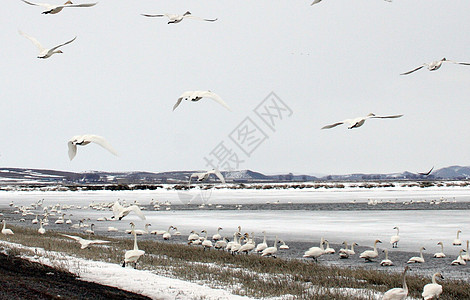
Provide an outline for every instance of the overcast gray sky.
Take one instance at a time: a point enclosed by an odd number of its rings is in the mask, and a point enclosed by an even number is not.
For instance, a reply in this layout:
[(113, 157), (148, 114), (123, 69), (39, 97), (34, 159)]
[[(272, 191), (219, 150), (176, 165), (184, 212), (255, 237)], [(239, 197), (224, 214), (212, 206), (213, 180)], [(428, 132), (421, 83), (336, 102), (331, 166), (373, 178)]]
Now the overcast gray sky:
[[(2, 3), (3, 13), (0, 19), (2, 48), (0, 87), (0, 165), (6, 167), (44, 168), (77, 171), (94, 170), (127, 171), (139, 170), (152, 171), (207, 169), (205, 159), (221, 143), (243, 160), (237, 167), (271, 173), (290, 171), (297, 173), (329, 173), (422, 171), (454, 164), (470, 165), (470, 66), (447, 64), (434, 73), (424, 69), (404, 77), (399, 74), (425, 63), (443, 58), (470, 62), (470, 2), (433, 0), (387, 2), (380, 0), (339, 1), (327, 0), (310, 7), (311, 1), (148, 1), (101, 1), (93, 8), (69, 8), (56, 15), (41, 15), (42, 8), (27, 5), (19, 0), (9, 0)], [(272, 91), (293, 111), (289, 117), (286, 113), (272, 131), (253, 111)], [(252, 146), (261, 141), (248, 157), (228, 136), (248, 117), (264, 134), (262, 141), (252, 137)], [(118, 158), (96, 145), (80, 146), (76, 158), (70, 162), (67, 155), (67, 140), (73, 136), (88, 133), (104, 136), (120, 154)], [(343, 126), (321, 131), (321, 126), (352, 117), (370, 114), (405, 114), (401, 119), (369, 120), (362, 128), (350, 130)], [(195, 103), (184, 102), (172, 113), (172, 108), (180, 94), (188, 90), (211, 90), (220, 95), (231, 108), (232, 113), (208, 98)], [(63, 53), (45, 60), (37, 59), (36, 49), (31, 42), (18, 34), (19, 29), (35, 37), (47, 48), (77, 37), (76, 41), (62, 48)], [(167, 26), (167, 19), (141, 17), (141, 13), (183, 13), (188, 10), (197, 16), (219, 19), (214, 23), (189, 20)]]

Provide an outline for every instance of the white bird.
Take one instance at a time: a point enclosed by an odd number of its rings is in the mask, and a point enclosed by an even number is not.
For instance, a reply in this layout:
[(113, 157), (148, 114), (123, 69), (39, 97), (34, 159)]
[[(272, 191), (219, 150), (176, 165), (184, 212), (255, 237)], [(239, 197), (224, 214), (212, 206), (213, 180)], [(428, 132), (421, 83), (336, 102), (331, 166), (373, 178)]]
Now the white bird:
[(443, 242), (439, 242), (436, 244), (441, 245), (441, 252), (439, 252), (435, 253), (433, 257), (436, 258), (444, 258), (447, 256), (444, 253), (444, 249)]
[(247, 254), (255, 248), (254, 235), (254, 233), (252, 233), (252, 237), (250, 239), (248, 234), (245, 234), (245, 236), (248, 240), (247, 243), (246, 243), (239, 248), (237, 252), (239, 253), (243, 253), (243, 252)]
[(149, 14), (141, 14), (142, 16), (149, 17), (166, 17), (169, 19), (168, 24), (175, 24), (181, 22), (183, 19), (188, 18), (198, 20), (213, 22), (218, 20), (217, 19), (206, 19), (194, 16), (188, 11), (183, 14), (184, 15), (174, 14), (167, 14), (169, 13), (161, 14), (155, 14), (157, 15)]
[(457, 236), (455, 240), (454, 238), (453, 245), (456, 246), (460, 246), (462, 243), (459, 237), (459, 235), (461, 232), (461, 230), (458, 230), (457, 232)]
[(173, 111), (179, 106), (183, 99), (184, 100), (191, 101), (195, 102), (200, 100), (203, 98), (209, 98), (214, 100), (226, 108), (231, 112), (231, 108), (223, 101), (221, 97), (214, 93), (210, 91), (186, 91), (179, 97), (176, 103), (173, 107)]
[(45, 7), (43, 8), (47, 9), (41, 13), (44, 14), (56, 14), (60, 12), (63, 8), (72, 7), (90, 7), (96, 5), (97, 3), (74, 4), (70, 1), (65, 2), (63, 5), (53, 5), (45, 3), (35, 3), (24, 0), (21, 0), (24, 2), (30, 5)]
[(392, 266), (394, 265), (392, 261), (388, 258), (388, 251), (389, 250), (385, 249), (382, 251), (385, 252), (385, 259), (380, 262), (380, 265), (383, 266)]
[(94, 230), (95, 224), (91, 224), (90, 227), (90, 229), (86, 229), (84, 232), (88, 234), (93, 235), (95, 234)]
[(55, 224), (64, 224), (65, 222), (65, 214), (62, 214), (62, 216), (58, 218), (55, 222)]
[(345, 259), (349, 258), (349, 252), (348, 254), (349, 248), (348, 250), (348, 245), (347, 241), (343, 241), (343, 243), (341, 244), (345, 245), (345, 248), (341, 248), (338, 253), (341, 259)]
[(195, 231), (191, 231), (190, 234), (187, 239), (188, 239), (188, 243), (191, 243), (195, 241), (199, 241), (199, 236)]
[(351, 129), (361, 127), (367, 119), (376, 118), (384, 119), (389, 118), (399, 118), (403, 116), (404, 115), (398, 115), (382, 116), (378, 116), (373, 113), (371, 113), (364, 117), (359, 117), (352, 119), (347, 119), (333, 124), (327, 125), (321, 128), (322, 129), (327, 129), (331, 128), (347, 123), (348, 125), (348, 129)]
[(326, 246), (325, 251), (324, 249), (325, 254), (335, 254), (335, 250), (332, 248), (330, 248), (329, 241), (327, 240), (325, 240)]
[(395, 288), (391, 289), (384, 293), (383, 300), (405, 300), (408, 294), (408, 288), (406, 282), (406, 273), (409, 268), (410, 267), (406, 266), (403, 273), (403, 288)]
[(264, 237), (263, 242), (258, 244), (256, 247), (256, 249), (254, 251), (258, 253), (262, 252), (264, 250), (268, 247), (267, 244), (266, 237), (266, 233), (267, 232), (263, 231)]
[(102, 137), (97, 135), (86, 134), (84, 135), (78, 135), (71, 138), (68, 142), (68, 154), (71, 161), (76, 155), (77, 151), (77, 145), (83, 146), (87, 145), (92, 142), (97, 144), (104, 148), (113, 154), (117, 156), (118, 156), (117, 152), (113, 149), (111, 145)]
[(399, 232), (399, 228), (397, 225), (396, 227), (392, 228), (397, 230), (397, 234), (391, 237), (390, 242), (390, 243), (392, 246), (392, 248), (397, 248), (397, 245), (400, 239)]
[(463, 259), (462, 252), (466, 252), (465, 250), (461, 249), (459, 253), (459, 255), (456, 259), (451, 262), (451, 265), (466, 265), (466, 261)]
[(164, 240), (168, 240), (172, 237), (171, 236), (170, 230), (173, 229), (177, 230), (177, 228), (172, 226), (171, 225), (165, 233), (163, 233), (162, 237)]
[(223, 239), (219, 240), (218, 239), (214, 245), (214, 248), (219, 250), (222, 249), (226, 248), (227, 246), (228, 241), (227, 238), (224, 237)]
[(6, 227), (6, 223), (5, 220), (2, 221), (3, 225), (3, 229), (1, 231), (2, 234), (7, 235), (14, 235), (13, 231), (11, 229), (7, 229)]
[(129, 234), (133, 233), (133, 231), (138, 235), (142, 235), (149, 234), (149, 232), (150, 232), (148, 227), (152, 225), (148, 223), (146, 224), (145, 224), (144, 228), (145, 228), (144, 230), (140, 229), (134, 230), (135, 229), (127, 230), (126, 229), (126, 233)]
[(410, 71), (400, 74), (401, 75), (407, 75), (421, 69), (421, 68), (426, 67), (429, 71), (433, 71), (437, 70), (441, 67), (444, 62), (448, 62), (456, 64), (466, 65), (470, 65), (470, 63), (460, 62), (451, 61), (446, 59), (447, 58), (442, 58), (442, 59), (438, 61), (434, 61), (430, 63), (424, 63), (420, 66)]
[(118, 228), (111, 226), (110, 225), (107, 229), (108, 232), (118, 232)]
[(442, 294), (443, 290), (442, 285), (441, 285), (437, 283), (436, 278), (444, 279), (444, 277), (440, 274), (442, 273), (436, 272), (432, 277), (432, 283), (428, 284), (425, 285), (423, 289), (422, 296), (425, 300), (434, 299), (439, 299), (439, 296)]
[[(134, 263), (134, 268), (136, 268), (137, 261), (141, 256), (145, 254), (145, 251), (141, 250), (138, 249), (137, 240), (137, 236), (135, 232), (136, 231), (133, 232), (134, 236), (134, 248), (133, 250), (129, 250), (125, 252), (125, 256), (124, 261), (122, 267), (124, 267), (129, 263)], [(135, 229), (135, 225), (131, 222), (130, 224), (132, 229), (134, 230)]]
[(220, 230), (224, 229), (220, 227), (218, 227), (217, 232), (217, 234), (214, 234), (212, 238), (214, 241), (217, 241), (223, 238), (221, 236), (220, 234)]
[(132, 205), (128, 207), (124, 208), (118, 201), (116, 201), (113, 206), (113, 210), (114, 218), (120, 220), (126, 216), (131, 212), (134, 212), (140, 219), (145, 220), (146, 218), (139, 207), (136, 205)]
[(38, 233), (42, 235), (45, 234), (46, 231), (45, 230), (43, 227), (43, 223), (41, 219), (40, 226), (39, 230), (38, 228)]
[(36, 224), (39, 223), (38, 216), (37, 214), (35, 218), (35, 219), (32, 220), (32, 224)]
[(204, 250), (207, 249), (209, 249), (213, 247), (213, 246), (212, 242), (208, 239), (207, 238), (208, 234), (206, 230), (202, 230), (201, 233), (205, 233), (204, 239), (201, 244), (202, 245)]
[(60, 53), (64, 53), (62, 51), (57, 49), (68, 44), (72, 42), (77, 38), (75, 37), (71, 40), (59, 45), (49, 49), (44, 48), (39, 42), (38, 40), (33, 37), (32, 37), (21, 31), (19, 31), (20, 34), (31, 41), (38, 49), (39, 51), (37, 58), (45, 59), (50, 57), (54, 54)]
[(364, 258), (366, 261), (367, 262), (372, 262), (372, 259), (378, 257), (377, 244), (378, 243), (383, 243), (379, 240), (376, 240), (374, 243), (374, 249), (372, 250), (367, 250), (363, 252), (360, 254), (360, 258)]
[(189, 180), (189, 184), (191, 184), (191, 180), (193, 177), (197, 177), (197, 181), (200, 182), (207, 180), (209, 178), (210, 174), (213, 174), (217, 176), (222, 183), (223, 184), (225, 184), (225, 180), (223, 176), (219, 170), (217, 169), (213, 169), (211, 170), (206, 172), (196, 173), (192, 173), (190, 176)]
[(469, 245), (469, 240), (467, 240), (467, 244), (466, 251), (465, 250), (466, 254), (462, 256), (463, 260), (466, 261), (470, 261)]
[(411, 257), (407, 262), (408, 264), (413, 263), (424, 263), (425, 261), (423, 255), (423, 250), (427, 250), (423, 247), (421, 247), (420, 250), (420, 256), (418, 257)]
[(72, 239), (80, 243), (81, 247), (81, 249), (84, 249), (88, 247), (93, 244), (103, 244), (110, 243), (110, 241), (100, 240), (90, 240), (84, 239), (78, 236), (74, 236), (65, 234), (59, 234), (61, 235)]
[[(311, 4), (312, 7), (313, 5), (321, 2), (323, 0), (314, 0)], [(383, 0), (387, 2), (392, 2), (392, 0)]]
[(310, 248), (306, 251), (305, 252), (303, 256), (305, 258), (312, 258), (316, 261), (314, 262), (318, 262), (317, 258), (321, 256), (325, 253), (323, 245), (325, 242), (324, 238), (323, 237), (321, 238), (320, 247), (312, 247)]
[(269, 256), (276, 257), (277, 249), (278, 238), (276, 235), (275, 240), (273, 247), (269, 247), (263, 250), (261, 256)]

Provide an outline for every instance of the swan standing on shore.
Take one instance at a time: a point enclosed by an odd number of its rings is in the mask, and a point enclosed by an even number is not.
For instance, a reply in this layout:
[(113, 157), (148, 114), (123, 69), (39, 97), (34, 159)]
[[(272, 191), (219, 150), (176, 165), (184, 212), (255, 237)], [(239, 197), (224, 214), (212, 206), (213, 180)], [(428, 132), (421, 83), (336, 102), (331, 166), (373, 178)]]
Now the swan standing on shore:
[(426, 250), (424, 247), (421, 247), (420, 250), (420, 256), (418, 257), (411, 257), (407, 262), (407, 264), (414, 263), (424, 263), (425, 261), (423, 255), (423, 251)]
[(433, 257), (436, 258), (444, 258), (447, 256), (444, 253), (444, 249), (443, 242), (439, 242), (436, 244), (441, 245), (441, 252), (439, 252), (435, 253)]
[(275, 236), (275, 240), (274, 245), (263, 250), (261, 256), (272, 256), (272, 257), (276, 258), (277, 248), (278, 238), (279, 237)]
[(137, 240), (137, 236), (134, 230), (135, 226), (133, 222), (130, 223), (130, 224), (133, 231), (134, 239), (134, 248), (135, 249), (126, 251), (125, 254), (124, 261), (122, 267), (124, 267), (129, 263), (134, 263), (134, 268), (136, 268), (137, 262), (137, 261), (141, 256), (145, 254), (145, 251), (141, 250), (138, 249)]
[(312, 247), (307, 250), (304, 254), (303, 257), (306, 258), (313, 258), (315, 262), (319, 262), (318, 261), (317, 259), (324, 254), (325, 254), (325, 251), (323, 245), (325, 242), (324, 238), (322, 236), (321, 240), (320, 245), (319, 247)]
[(383, 243), (379, 240), (375, 240), (374, 245), (374, 249), (372, 250), (367, 250), (363, 252), (360, 254), (360, 258), (364, 258), (366, 261), (367, 262), (372, 262), (372, 259), (378, 257), (377, 244), (378, 243)]
[(119, 220), (120, 220), (126, 216), (131, 212), (134, 212), (141, 220), (145, 220), (146, 218), (139, 207), (136, 205), (132, 205), (128, 207), (124, 208), (117, 200), (112, 207), (114, 216), (112, 217)]
[(11, 229), (7, 229), (6, 227), (6, 223), (5, 220), (2, 220), (3, 225), (3, 229), (1, 231), (2, 234), (5, 235), (14, 235), (13, 231)]
[(40, 224), (40, 228), (38, 229), (38, 233), (42, 235), (45, 234), (46, 231), (45, 230), (43, 227), (43, 223), (41, 219)]
[(375, 113), (371, 113), (364, 117), (359, 117), (352, 119), (347, 119), (333, 124), (327, 125), (321, 128), (322, 129), (328, 129), (344, 124), (348, 124), (348, 129), (351, 129), (360, 127), (364, 124), (367, 119), (376, 118), (384, 119), (389, 118), (399, 118), (403, 116), (404, 115), (400, 115), (380, 116), (373, 114)]
[(90, 240), (84, 239), (78, 236), (74, 236), (65, 234), (59, 234), (66, 237), (67, 237), (76, 241), (80, 243), (81, 247), (81, 249), (84, 249), (88, 247), (93, 244), (101, 244), (110, 243), (110, 241), (100, 240)]
[(388, 251), (389, 250), (385, 249), (382, 251), (385, 252), (385, 259), (381, 261), (380, 265), (383, 266), (392, 266), (394, 265), (392, 261), (388, 258)]
[(266, 249), (268, 246), (267, 247), (266, 233), (267, 232), (263, 231), (264, 237), (263, 242), (258, 244), (256, 247), (255, 252), (259, 253)]
[(213, 246), (212, 242), (208, 239), (207, 238), (208, 234), (206, 230), (202, 230), (201, 233), (205, 233), (204, 240), (202, 241), (202, 245), (204, 250), (212, 248)]
[(444, 279), (440, 272), (436, 273), (432, 276), (432, 283), (428, 284), (425, 285), (423, 289), (422, 296), (424, 300), (435, 299), (439, 299), (439, 296), (442, 294), (443, 290), (442, 285), (438, 284), (436, 280), (436, 278)]
[(216, 241), (221, 240), (222, 238), (220, 234), (220, 230), (224, 229), (222, 227), (218, 227), (217, 232), (217, 234), (214, 234), (212, 237), (213, 240)]
[(209, 98), (217, 102), (226, 108), (231, 112), (231, 108), (223, 101), (221, 97), (214, 93), (210, 91), (186, 91), (179, 97), (176, 103), (173, 107), (173, 111), (179, 106), (183, 99), (184, 100), (191, 101), (195, 102), (200, 100), (203, 98)]
[(399, 228), (397, 225), (396, 227), (392, 228), (397, 230), (397, 234), (391, 237), (390, 243), (392, 246), (392, 248), (397, 248), (397, 245), (400, 239), (399, 232)]
[(74, 4), (70, 1), (65, 2), (63, 5), (53, 5), (45, 3), (35, 3), (24, 0), (20, 0), (30, 5), (44, 7), (46, 10), (41, 13), (44, 14), (56, 14), (62, 11), (63, 8), (72, 7), (90, 7), (95, 5), (98, 3), (92, 3)]
[(113, 148), (103, 137), (96, 135), (88, 134), (84, 134), (86, 135), (77, 135), (71, 138), (68, 142), (68, 153), (70, 160), (74, 160), (72, 159), (76, 156), (77, 150), (77, 145), (84, 146), (89, 144), (93, 142), (99, 145), (110, 152), (116, 156), (118, 156), (117, 152), (113, 149)]
[(459, 234), (463, 231), (459, 230), (457, 232), (457, 236), (455, 240), (454, 238), (453, 245), (456, 246), (461, 246), (461, 244), (462, 244), (460, 239), (459, 236)]
[(466, 254), (462, 256), (463, 260), (466, 261), (470, 261), (469, 245), (469, 240), (467, 240), (466, 245)]
[(331, 248), (330, 247), (329, 242), (330, 241), (326, 240), (325, 239), (326, 247), (324, 251), (325, 254), (335, 254), (335, 249)]
[(169, 13), (161, 14), (155, 14), (157, 15), (149, 14), (141, 14), (142, 16), (149, 17), (166, 17), (169, 19), (168, 24), (175, 24), (180, 22), (184, 20), (183, 19), (187, 18), (211, 22), (217, 21), (217, 17), (216, 19), (206, 19), (194, 16), (188, 11), (183, 14), (184, 15), (174, 14), (167, 14)]
[(395, 288), (391, 289), (384, 293), (383, 300), (405, 300), (408, 294), (408, 288), (406, 282), (406, 272), (410, 269), (408, 268), (410, 267), (406, 266), (403, 273), (403, 288)]
[(400, 74), (401, 75), (407, 75), (412, 73), (420, 69), (426, 66), (429, 71), (433, 71), (437, 70), (441, 67), (444, 62), (448, 62), (456, 64), (466, 65), (470, 65), (470, 63), (458, 62), (447, 60), (446, 58), (442, 58), (442, 59), (438, 61), (434, 61), (430, 63), (424, 63), (420, 66), (410, 71)]
[(72, 42), (76, 39), (76, 37), (64, 43), (49, 49), (44, 48), (39, 42), (38, 40), (33, 37), (32, 37), (21, 31), (19, 31), (20, 34), (31, 41), (38, 49), (39, 51), (37, 58), (45, 59), (50, 57), (54, 54), (60, 53), (64, 53), (60, 50), (56, 50), (59, 48), (66, 45), (71, 43)]

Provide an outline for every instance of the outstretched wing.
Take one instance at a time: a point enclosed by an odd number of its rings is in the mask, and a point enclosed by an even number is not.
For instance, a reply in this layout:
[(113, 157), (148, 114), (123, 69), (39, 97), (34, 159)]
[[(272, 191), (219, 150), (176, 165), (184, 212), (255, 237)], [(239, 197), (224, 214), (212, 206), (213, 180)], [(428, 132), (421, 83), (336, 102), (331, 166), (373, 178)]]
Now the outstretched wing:
[(78, 241), (83, 240), (82, 238), (78, 236), (74, 236), (65, 234), (59, 234), (61, 235), (72, 239)]
[(118, 201), (116, 201), (113, 206), (112, 208), (113, 210), (113, 214), (115, 218), (117, 218), (119, 214), (124, 208)]
[(31, 41), (38, 49), (40, 53), (41, 52), (45, 50), (45, 49), (35, 38), (30, 36), (23, 32), (19, 30), (19, 34), (20, 34)]
[(103, 137), (95, 135), (87, 135), (85, 139), (91, 142), (93, 142), (101, 146), (113, 154), (117, 156), (118, 156), (118, 154), (114, 149)]
[(142, 212), (140, 208), (136, 205), (132, 205), (129, 207), (125, 209), (130, 210), (131, 210), (135, 212), (138, 217), (142, 220), (146, 220), (146, 218), (144, 214)]
[(401, 115), (397, 115), (383, 116), (374, 115), (369, 117), (370, 118), (384, 118), (382, 119), (389, 118), (399, 118), (403, 116), (402, 113)]
[(64, 43), (54, 47), (50, 49), (50, 51), (54, 51), (54, 50), (58, 49), (58, 48), (68, 44), (72, 42), (77, 38), (75, 36), (73, 39)]
[(338, 122), (333, 124), (327, 125), (321, 128), (322, 129), (328, 129), (344, 124), (344, 121), (340, 122)]
[(58, 8), (63, 7), (61, 8), (68, 7), (91, 7), (97, 4), (97, 2), (95, 3), (91, 3), (75, 4), (66, 4), (58, 6), (57, 5)]
[(312, 2), (311, 5), (311, 6), (318, 3), (322, 1), (323, 0), (316, 0)]
[(459, 62), (448, 60), (445, 61), (448, 62), (456, 64), (466, 65), (470, 65), (470, 63), (463, 62)]
[(77, 151), (77, 146), (75, 145), (70, 141), (68, 143), (68, 154), (71, 161), (76, 155)]
[(104, 244), (109, 243), (112, 241), (98, 240), (90, 240), (90, 244)]
[(213, 170), (212, 173), (216, 175), (223, 184), (225, 184), (226, 183), (224, 178), (221, 172), (220, 172), (217, 168)]
[(402, 75), (407, 75), (416, 71), (419, 70), (425, 66), (424, 64), (410, 71), (403, 73), (399, 74)]
[(230, 111), (232, 111), (230, 107), (223, 101), (221, 97), (214, 93), (209, 91), (204, 91), (199, 93), (199, 96), (202, 97), (210, 98), (214, 100), (226, 108)]
[(418, 174), (423, 176), (427, 176), (433, 171), (434, 165), (428, 172), (424, 173), (418, 172)]
[(155, 15), (149, 14), (141, 14), (142, 16), (149, 17), (163, 17), (166, 15), (162, 14)]
[(199, 17), (191, 15), (184, 15), (184, 18), (189, 18), (199, 20), (213, 22), (218, 20), (218, 18), (212, 19), (206, 19)]
[(181, 96), (177, 101), (173, 107), (173, 111), (179, 106), (183, 98)]
[(48, 7), (51, 5), (44, 3), (35, 3), (24, 0), (20, 0), (27, 4), (37, 6)]

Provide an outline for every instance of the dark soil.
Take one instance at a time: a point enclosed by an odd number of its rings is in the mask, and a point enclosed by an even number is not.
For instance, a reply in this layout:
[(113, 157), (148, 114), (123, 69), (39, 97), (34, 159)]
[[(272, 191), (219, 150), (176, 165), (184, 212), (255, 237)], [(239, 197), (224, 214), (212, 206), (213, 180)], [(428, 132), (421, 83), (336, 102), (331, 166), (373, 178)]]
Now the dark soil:
[(74, 275), (70, 273), (16, 257), (0, 253), (0, 299), (90, 299), (150, 299), (150, 298), (115, 288), (94, 283), (79, 280)]

